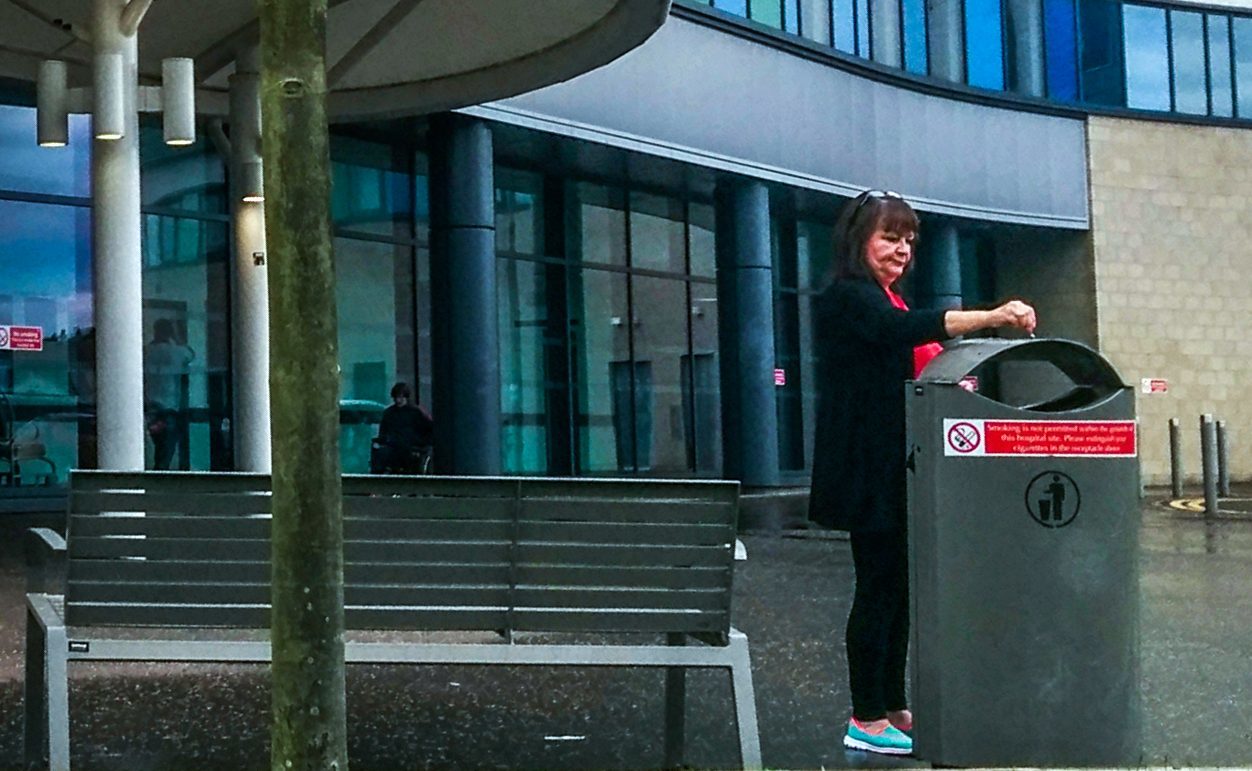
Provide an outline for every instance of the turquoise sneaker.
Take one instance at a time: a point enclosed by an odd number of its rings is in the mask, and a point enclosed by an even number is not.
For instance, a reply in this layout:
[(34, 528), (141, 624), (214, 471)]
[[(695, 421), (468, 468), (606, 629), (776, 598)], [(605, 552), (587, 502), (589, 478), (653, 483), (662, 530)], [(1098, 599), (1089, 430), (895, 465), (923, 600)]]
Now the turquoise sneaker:
[(847, 748), (885, 754), (904, 755), (911, 754), (913, 749), (913, 740), (906, 734), (891, 725), (872, 733), (862, 724), (854, 718), (849, 721), (846, 735), (843, 740), (843, 745)]

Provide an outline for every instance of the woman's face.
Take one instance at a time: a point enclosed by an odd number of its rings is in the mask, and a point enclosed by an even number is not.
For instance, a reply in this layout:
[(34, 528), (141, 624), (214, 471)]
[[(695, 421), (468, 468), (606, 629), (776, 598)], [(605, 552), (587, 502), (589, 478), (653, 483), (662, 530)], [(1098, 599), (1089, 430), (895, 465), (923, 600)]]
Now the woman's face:
[(870, 237), (866, 245), (865, 260), (871, 274), (880, 285), (886, 288), (891, 286), (900, 278), (911, 260), (915, 233), (911, 232), (899, 232), (878, 227)]

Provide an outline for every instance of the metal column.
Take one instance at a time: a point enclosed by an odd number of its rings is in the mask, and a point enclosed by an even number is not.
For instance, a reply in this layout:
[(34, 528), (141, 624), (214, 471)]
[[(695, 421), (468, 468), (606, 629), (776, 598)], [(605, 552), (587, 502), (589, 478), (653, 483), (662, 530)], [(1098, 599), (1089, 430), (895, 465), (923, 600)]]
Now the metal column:
[(260, 62), (258, 49), (251, 47), (238, 54), (235, 73), (230, 77), (230, 196), (235, 246), (231, 308), (234, 420), (232, 426), (235, 469), (268, 474), (271, 470), (268, 283), (263, 200), (244, 201), (244, 196), (258, 191), (247, 190), (247, 180), (257, 177), (262, 160), (259, 79)]
[(432, 119), (430, 135), (431, 284), (432, 310), (433, 398), (435, 425), (435, 467), (442, 473), (489, 475), (500, 473), (500, 384), (496, 298), (496, 272), (492, 135), (486, 123), (462, 115), (444, 114)]
[(145, 465), (140, 171), (137, 102), (137, 35), (124, 33), (121, 20), (127, 0), (94, 0), (92, 36), (98, 68), (105, 57), (120, 56), (123, 127), (121, 138), (92, 140), (92, 211), (94, 318), (96, 334), (98, 467), (106, 470), (142, 470)]
[(774, 378), (775, 361), (772, 270), (770, 239), (769, 196), (766, 186), (758, 181), (728, 181), (719, 182), (716, 192), (716, 254), (719, 309), (718, 322), (725, 478), (741, 480), (746, 486), (770, 486), (779, 484), (779, 453), (777, 411)]
[(921, 252), (916, 258), (918, 303), (920, 307), (938, 309), (959, 309), (962, 304), (960, 245), (959, 232), (955, 226), (948, 224), (936, 224), (926, 223)]

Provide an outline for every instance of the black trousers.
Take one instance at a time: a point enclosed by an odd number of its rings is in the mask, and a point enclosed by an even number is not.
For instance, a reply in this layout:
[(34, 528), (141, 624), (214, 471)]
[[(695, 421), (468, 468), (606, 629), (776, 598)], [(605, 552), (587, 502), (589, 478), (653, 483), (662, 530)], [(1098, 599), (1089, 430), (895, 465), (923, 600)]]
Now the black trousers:
[(907, 534), (902, 531), (851, 533), (851, 544), (856, 576), (854, 599), (846, 630), (846, 646), (854, 718), (863, 721), (882, 719), (887, 711), (907, 709), (905, 690), (905, 672), (909, 639), (908, 565)]

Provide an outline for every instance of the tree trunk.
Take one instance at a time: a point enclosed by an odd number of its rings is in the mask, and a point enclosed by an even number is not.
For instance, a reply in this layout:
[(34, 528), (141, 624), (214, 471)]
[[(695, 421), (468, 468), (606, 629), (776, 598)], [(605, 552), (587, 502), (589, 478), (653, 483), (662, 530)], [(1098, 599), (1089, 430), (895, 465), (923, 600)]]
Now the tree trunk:
[(273, 457), (272, 592), (272, 766), (276, 771), (347, 768), (343, 625), (343, 545), (338, 403), (339, 389), (337, 331), (330, 215), (328, 133), (326, 114), (325, 46), (326, 0), (259, 0), (262, 62), (261, 87), (266, 226), (269, 255), (269, 273)]

